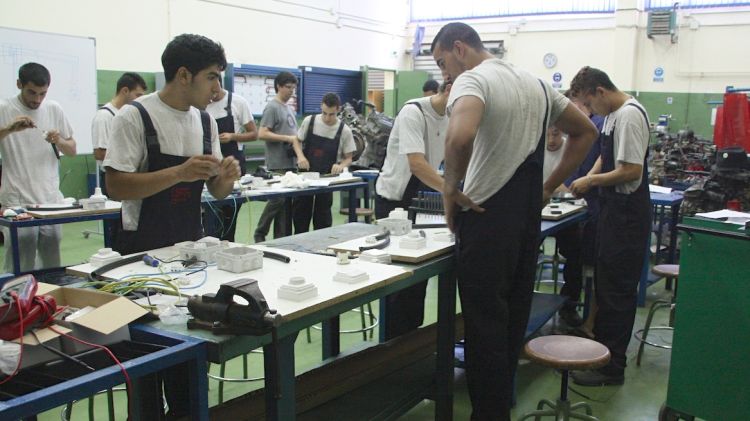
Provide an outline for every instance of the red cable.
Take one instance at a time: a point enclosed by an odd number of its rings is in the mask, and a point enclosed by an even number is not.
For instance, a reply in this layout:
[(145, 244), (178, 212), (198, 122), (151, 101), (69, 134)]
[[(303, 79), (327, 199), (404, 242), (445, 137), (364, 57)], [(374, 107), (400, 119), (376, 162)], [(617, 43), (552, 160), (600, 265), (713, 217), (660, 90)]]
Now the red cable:
[(128, 419), (130, 419), (131, 407), (130, 409), (131, 402), (130, 395), (132, 388), (132, 384), (126, 369), (123, 365), (111, 351), (110, 349), (105, 346), (97, 344), (90, 343), (63, 332), (56, 329), (52, 326), (47, 327), (52, 331), (58, 334), (66, 337), (72, 340), (83, 344), (89, 346), (103, 350), (107, 353), (114, 362), (118, 365), (124, 376), (127, 387), (126, 392), (128, 396)]
[(19, 317), (19, 335), (20, 347), (19, 356), (18, 360), (17, 365), (13, 373), (1, 381), (0, 380), (0, 385), (4, 384), (17, 375), (22, 363), (23, 351), (23, 341), (24, 327), (23, 318), (21, 312), (21, 306), (16, 293), (11, 291), (11, 297), (15, 299), (16, 304)]

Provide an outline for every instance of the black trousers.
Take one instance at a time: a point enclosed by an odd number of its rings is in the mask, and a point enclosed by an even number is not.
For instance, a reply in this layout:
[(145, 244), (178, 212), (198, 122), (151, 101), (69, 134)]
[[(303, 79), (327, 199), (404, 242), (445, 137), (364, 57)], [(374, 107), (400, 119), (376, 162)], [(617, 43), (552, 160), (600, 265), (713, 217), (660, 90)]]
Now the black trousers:
[(609, 365), (602, 370), (608, 374), (615, 375), (622, 375), (626, 366), (626, 352), (632, 333), (637, 305), (637, 291), (646, 255), (647, 242), (650, 229), (651, 207), (648, 198), (622, 196), (613, 198), (603, 198), (598, 227), (598, 256), (596, 286), (595, 293), (598, 307), (595, 319), (594, 334), (597, 340), (609, 348), (612, 357)]
[(532, 298), (539, 237), (542, 202), (541, 184), (541, 170), (536, 166), (523, 166), (502, 189), (481, 205), (486, 210), (482, 214), (470, 211), (458, 213), (457, 230), (458, 284), (465, 326), (465, 350), (467, 382), (473, 409), (472, 420), (510, 420), (514, 378), (528, 320)]
[[(385, 310), (384, 321), (381, 325), (385, 332), (385, 339), (389, 340), (414, 330), (423, 324), (427, 279), (403, 290), (396, 292), (385, 297)], [(375, 202), (375, 213), (377, 219), (386, 218), (391, 211), (398, 207), (406, 209), (410, 206), (412, 197), (407, 197), (406, 192), (403, 199), (399, 201), (392, 201), (376, 195)], [(407, 187), (407, 192), (411, 191)]]
[(280, 238), (291, 234), (291, 215), (287, 215), (286, 206), (286, 199), (269, 199), (260, 217), (254, 235), (255, 243), (265, 241), (273, 222), (273, 228), (274, 238)]
[(292, 216), (295, 234), (309, 231), (310, 223), (312, 221), (314, 230), (325, 228), (332, 226), (332, 218), (331, 209), (333, 201), (333, 193), (322, 193), (311, 196), (303, 196), (294, 198), (292, 206), (293, 212)]
[(582, 269), (583, 265), (582, 258), (582, 228), (576, 225), (565, 229), (559, 232), (555, 235), (557, 247), (559, 252), (566, 260), (563, 271), (563, 276), (565, 282), (560, 291), (560, 295), (568, 298), (564, 306), (568, 308), (574, 309), (580, 298), (582, 287)]

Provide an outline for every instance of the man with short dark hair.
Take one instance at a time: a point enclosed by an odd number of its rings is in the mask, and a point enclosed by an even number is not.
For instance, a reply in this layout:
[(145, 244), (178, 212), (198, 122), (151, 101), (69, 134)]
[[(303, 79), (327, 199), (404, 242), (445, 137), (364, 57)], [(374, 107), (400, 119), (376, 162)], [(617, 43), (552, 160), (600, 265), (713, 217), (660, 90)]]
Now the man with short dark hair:
[[(265, 165), (269, 171), (278, 172), (283, 172), (295, 170), (295, 162), (293, 145), (296, 139), (297, 129), (296, 113), (288, 103), (295, 93), (298, 81), (296, 77), (291, 72), (281, 71), (274, 79), (275, 98), (267, 103), (262, 116), (259, 129), (258, 138), (265, 142)], [(285, 199), (269, 199), (261, 215), (253, 237), (256, 243), (265, 241), (272, 222), (274, 226), (274, 238), (280, 238), (290, 233), (291, 215), (287, 215), (285, 208)]]
[(92, 137), (93, 153), (96, 160), (99, 173), (100, 181), (98, 182), (101, 186), (105, 185), (102, 163), (106, 153), (112, 121), (115, 115), (120, 108), (126, 104), (131, 102), (146, 93), (147, 87), (146, 82), (139, 74), (131, 72), (126, 72), (121, 75), (116, 84), (116, 89), (115, 96), (107, 103), (98, 109), (92, 122)]
[[(302, 170), (307, 170), (324, 174), (339, 174), (351, 164), (353, 152), (357, 150), (351, 129), (336, 117), (341, 105), (340, 98), (336, 93), (329, 92), (324, 95), (321, 102), (321, 114), (308, 116), (302, 122), (295, 138), (294, 147), (296, 153), (298, 166)], [(331, 208), (333, 199), (331, 192), (316, 194), (312, 196), (301, 196), (293, 199), (293, 220), (295, 233), (308, 232), (311, 219), (315, 230), (332, 226)]]
[[(445, 83), (438, 88), (439, 94), (408, 101), (402, 108), (395, 120), (389, 137), (386, 155), (381, 173), (376, 182), (375, 217), (379, 219), (387, 218), (390, 212), (397, 208), (408, 209), (420, 191), (442, 191), (443, 181), (438, 169), (444, 157), (445, 144), (444, 140), (448, 123), (446, 108), (450, 87)], [(426, 280), (405, 289), (392, 293), (385, 298), (385, 317), (381, 319), (386, 341), (418, 328), (424, 322), (424, 306), (427, 284)]]
[(183, 241), (195, 241), (203, 236), (201, 221), (201, 196), (204, 184), (215, 198), (223, 198), (230, 193), (234, 182), (239, 176), (239, 165), (234, 157), (221, 157), (216, 123), (204, 110), (219, 90), (220, 73), (226, 65), (223, 47), (201, 35), (184, 34), (174, 38), (167, 46), (162, 56), (166, 84), (164, 88), (155, 93), (143, 96), (123, 107), (113, 120), (109, 149), (103, 162), (107, 172), (107, 188), (112, 197), (122, 201), (122, 231), (118, 233), (115, 248), (124, 254), (164, 247)]
[[(60, 105), (52, 100), (45, 100), (51, 80), (50, 72), (42, 65), (37, 63), (26, 63), (19, 68), (17, 86), (20, 91), (18, 96), (0, 101), (0, 153), (3, 159), (2, 180), (0, 190), (0, 202), (5, 209), (24, 207), (31, 204), (50, 204), (61, 203), (63, 196), (59, 189), (59, 151), (68, 156), (76, 156), (76, 143), (73, 137), (73, 130)], [(18, 230), (18, 239), (20, 266), (22, 272), (34, 270), (37, 256), (42, 268), (60, 266), (60, 241), (62, 233), (59, 225), (22, 228)], [(5, 272), (13, 272), (13, 250), (8, 246), (5, 258)], [(9, 233), (4, 229), (7, 239)]]
[(597, 186), (600, 192), (600, 209), (597, 231), (596, 312), (593, 331), (596, 340), (607, 346), (611, 354), (610, 363), (601, 369), (575, 372), (571, 375), (577, 384), (593, 386), (623, 384), (627, 349), (632, 333), (637, 304), (637, 289), (646, 255), (647, 242), (650, 231), (651, 211), (647, 172), (647, 161), (649, 136), (649, 123), (646, 111), (639, 102), (616, 87), (604, 71), (586, 66), (580, 70), (571, 83), (572, 95), (581, 99), (586, 107), (597, 114), (605, 116), (600, 142), (601, 150), (600, 157), (586, 176), (576, 179), (569, 188), (575, 195), (582, 196)]
[(139, 74), (131, 72), (126, 72), (117, 80), (115, 96), (107, 103), (99, 108), (92, 122), (92, 140), (95, 158), (100, 166), (105, 156), (108, 143), (108, 139), (112, 120), (119, 109), (126, 104), (131, 102), (144, 94), (148, 88), (145, 81)]
[[(122, 107), (113, 120), (109, 147), (104, 162), (107, 173), (107, 188), (112, 197), (122, 201), (122, 229), (117, 235), (115, 247), (123, 255), (169, 246), (179, 242), (199, 240), (203, 236), (201, 217), (201, 195), (205, 184), (213, 197), (220, 199), (230, 194), (234, 182), (240, 175), (239, 165), (234, 157), (221, 157), (216, 121), (204, 110), (220, 89), (219, 78), (226, 65), (225, 55), (222, 46), (203, 36), (192, 34), (181, 34), (168, 43), (161, 57), (166, 83), (161, 90), (141, 97)], [(165, 393), (170, 411), (169, 420), (188, 415), (187, 374), (177, 367), (164, 373)]]
[(439, 84), (436, 80), (432, 79), (429, 79), (424, 83), (422, 89), (424, 98), (425, 97), (431, 96), (437, 94), (439, 89)]
[[(494, 56), (485, 49), (477, 31), (464, 23), (450, 23), (441, 28), (432, 44), (432, 54), (446, 82), (453, 83), (447, 108), (450, 119), (446, 139), (443, 195), (447, 224), (456, 234), (458, 283), (465, 325), (465, 350), (467, 382), (473, 409), (472, 420), (509, 420), (514, 377), (528, 319), (532, 296), (540, 232), (541, 209), (544, 201), (582, 161), (596, 135), (594, 126), (568, 99), (534, 76)], [(546, 182), (541, 182), (546, 129), (551, 123), (569, 135), (560, 164), (553, 170)]]

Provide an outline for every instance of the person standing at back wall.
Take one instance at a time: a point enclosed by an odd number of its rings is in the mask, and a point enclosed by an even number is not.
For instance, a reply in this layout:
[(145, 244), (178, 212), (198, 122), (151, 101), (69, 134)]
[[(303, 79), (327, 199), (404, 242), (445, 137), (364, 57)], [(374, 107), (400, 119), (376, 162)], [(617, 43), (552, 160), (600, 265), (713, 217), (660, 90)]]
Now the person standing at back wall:
[[(297, 79), (292, 73), (283, 71), (276, 75), (274, 82), (274, 87), (276, 95), (265, 107), (260, 124), (258, 137), (265, 142), (265, 163), (268, 171), (279, 172), (294, 171), (296, 167), (293, 145), (296, 140), (297, 124), (295, 110), (287, 104), (294, 94), (298, 83)], [(261, 215), (254, 236), (255, 243), (264, 242), (273, 221), (274, 227), (274, 237), (278, 238), (290, 234), (291, 215), (287, 215), (285, 207), (285, 199), (269, 199)]]
[(139, 74), (131, 72), (126, 72), (121, 75), (116, 84), (116, 89), (115, 96), (107, 103), (98, 109), (92, 122), (92, 143), (94, 156), (96, 160), (99, 173), (100, 180), (98, 184), (104, 192), (105, 188), (104, 174), (102, 162), (105, 158), (112, 121), (116, 113), (126, 104), (130, 103), (144, 94), (148, 89), (145, 81)]
[[(44, 204), (61, 203), (63, 196), (59, 189), (59, 151), (68, 156), (76, 156), (76, 142), (73, 138), (73, 130), (60, 105), (52, 100), (45, 100), (51, 81), (50, 71), (42, 65), (37, 63), (26, 63), (19, 68), (17, 86), (20, 91), (18, 96), (0, 101), (0, 153), (3, 159), (3, 167), (0, 191), (0, 202), (4, 208), (22, 207), (31, 204)], [(29, 271), (35, 268), (36, 257), (39, 257), (41, 267), (60, 267), (60, 242), (62, 233), (59, 225), (22, 228), (18, 230), (20, 271)], [(5, 256), (5, 272), (13, 272), (13, 255), (10, 247)], [(6, 238), (10, 238), (7, 230), (3, 229)]]
[[(241, 174), (245, 175), (245, 158), (243, 150), (243, 143), (257, 140), (258, 134), (254, 119), (247, 101), (241, 95), (233, 95), (233, 93), (222, 88), (212, 102), (207, 106), (206, 111), (217, 121), (221, 151), (224, 157), (233, 156), (240, 165)], [(216, 236), (224, 240), (235, 241), (236, 223), (242, 202), (235, 202), (231, 205), (225, 206), (218, 209), (218, 216), (221, 222), (221, 232)]]

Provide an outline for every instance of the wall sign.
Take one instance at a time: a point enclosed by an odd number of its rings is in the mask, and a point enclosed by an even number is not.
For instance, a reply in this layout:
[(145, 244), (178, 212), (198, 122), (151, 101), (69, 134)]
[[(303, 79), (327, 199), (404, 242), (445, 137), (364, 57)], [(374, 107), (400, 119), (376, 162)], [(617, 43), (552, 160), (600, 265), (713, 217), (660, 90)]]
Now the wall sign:
[(664, 82), (664, 69), (661, 67), (657, 66), (654, 70), (653, 75), (653, 82)]

